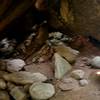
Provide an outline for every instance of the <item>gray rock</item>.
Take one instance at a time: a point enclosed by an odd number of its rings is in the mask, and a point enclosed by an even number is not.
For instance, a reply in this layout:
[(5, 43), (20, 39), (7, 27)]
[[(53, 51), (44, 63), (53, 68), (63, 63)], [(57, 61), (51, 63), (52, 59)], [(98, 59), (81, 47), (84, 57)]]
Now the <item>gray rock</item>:
[(0, 100), (10, 100), (10, 98), (7, 92), (5, 91), (1, 91), (0, 89)]
[(52, 97), (55, 93), (55, 89), (53, 85), (48, 83), (34, 83), (33, 85), (32, 83), (32, 87), (31, 85), (29, 91), (32, 98), (34, 100), (34, 99), (39, 100), (46, 100)]
[(11, 89), (10, 94), (14, 99), (15, 100), (27, 100), (26, 93), (25, 93), (18, 87), (13, 87), (15, 88)]
[(24, 67), (25, 63), (22, 59), (11, 59), (13, 60), (8, 60), (7, 63), (7, 70), (10, 72), (18, 72), (19, 71)]
[(93, 58), (90, 63), (91, 63), (92, 66), (96, 68), (100, 68), (100, 56), (97, 56)]
[(62, 82), (59, 83), (59, 88), (64, 91), (74, 90), (78, 87), (78, 83), (77, 80), (76, 80), (72, 78), (65, 78), (67, 79), (63, 79)]
[(82, 86), (88, 85), (88, 81), (85, 79), (81, 80), (80, 79), (79, 84)]
[(6, 89), (7, 86), (5, 81), (2, 79), (0, 79), (0, 89)]
[(74, 78), (80, 80), (78, 79), (83, 79), (85, 74), (86, 73), (82, 70), (75, 70), (71, 72), (71, 76)]
[(16, 72), (9, 74), (4, 75), (3, 77), (6, 81), (13, 82), (17, 84), (22, 84), (23, 85), (28, 84), (32, 84), (34, 82), (38, 82), (36, 81), (41, 82), (48, 80), (47, 79), (47, 77), (40, 73), (34, 73), (23, 71), (19, 71), (21, 72)]
[(55, 68), (55, 78), (57, 79), (61, 79), (70, 69), (71, 71), (72, 66), (63, 58), (57, 53), (54, 54), (54, 58), (55, 62), (54, 60)]

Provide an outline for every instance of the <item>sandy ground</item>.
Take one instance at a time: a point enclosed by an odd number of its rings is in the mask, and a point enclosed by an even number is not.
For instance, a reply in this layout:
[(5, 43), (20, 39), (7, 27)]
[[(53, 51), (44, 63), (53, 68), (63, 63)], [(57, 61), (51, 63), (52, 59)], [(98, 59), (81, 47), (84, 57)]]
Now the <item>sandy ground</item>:
[[(57, 94), (52, 98), (49, 100), (100, 100), (100, 75), (98, 78), (95, 74), (95, 72), (100, 69), (96, 69), (85, 67), (81, 67), (77, 66), (77, 67), (74, 68), (79, 68), (84, 70), (86, 73), (86, 77), (88, 77), (89, 83), (87, 86), (82, 87), (77, 90), (71, 91), (61, 91), (57, 92)], [(80, 59), (79, 58), (84, 56), (87, 57), (92, 57), (98, 55), (100, 56), (100, 49), (98, 49), (92, 45), (90, 44), (86, 44), (85, 48), (81, 50), (80, 56), (79, 57), (76, 62)]]

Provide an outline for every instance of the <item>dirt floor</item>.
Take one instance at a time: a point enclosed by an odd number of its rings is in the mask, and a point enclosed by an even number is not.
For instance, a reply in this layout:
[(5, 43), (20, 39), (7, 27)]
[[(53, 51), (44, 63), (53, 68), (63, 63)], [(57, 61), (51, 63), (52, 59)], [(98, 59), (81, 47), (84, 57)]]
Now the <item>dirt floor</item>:
[(89, 82), (90, 83), (86, 86), (80, 88), (76, 90), (70, 91), (60, 91), (52, 98), (49, 100), (100, 100), (100, 76), (97, 77), (95, 73), (95, 72), (99, 70), (99, 69), (88, 68), (90, 67), (88, 66), (89, 67), (85, 66), (87, 67), (78, 66), (78, 62), (82, 62), (78, 60), (80, 60), (80, 57), (87, 57), (100, 56), (100, 49), (98, 48), (97, 48), (90, 43), (86, 43), (84, 48), (82, 50), (81, 48), (80, 54), (76, 62), (77, 64), (74, 65), (74, 68), (77, 69), (77, 68), (80, 69), (84, 70), (86, 73), (86, 78), (88, 78)]

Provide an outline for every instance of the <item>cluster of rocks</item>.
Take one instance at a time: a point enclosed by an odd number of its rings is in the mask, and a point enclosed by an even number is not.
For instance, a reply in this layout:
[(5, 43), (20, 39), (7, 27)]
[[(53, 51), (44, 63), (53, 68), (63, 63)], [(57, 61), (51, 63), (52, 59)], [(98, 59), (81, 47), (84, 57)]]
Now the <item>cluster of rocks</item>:
[(67, 35), (60, 32), (52, 32), (48, 34), (50, 35), (49, 36), (48, 40), (52, 45), (56, 45), (61, 42), (67, 42), (72, 41), (72, 38)]
[[(85, 71), (80, 69), (74, 69), (73, 71), (73, 64), (77, 58), (78, 54), (79, 56), (79, 51), (73, 49), (67, 46), (62, 42), (62, 44), (61, 41), (57, 45), (53, 45), (54, 53), (53, 53), (51, 58), (50, 61), (35, 63), (37, 62), (33, 62), (30, 64), (26, 64), (26, 62), (24, 60), (20, 59), (10, 59), (0, 60), (0, 100), (11, 100), (12, 98), (15, 100), (46, 100), (50, 98), (55, 95), (58, 88), (63, 91), (76, 90), (83, 86), (88, 85), (89, 81), (86, 77), (85, 79)], [(87, 62), (91, 65), (97, 67), (95, 68), (100, 68), (100, 57), (98, 56), (99, 57), (95, 57)], [(62, 38), (62, 34), (61, 33), (57, 34), (59, 33), (55, 34), (54, 33), (55, 38), (60, 39), (61, 36)], [(46, 51), (49, 53), (52, 53), (48, 51)]]

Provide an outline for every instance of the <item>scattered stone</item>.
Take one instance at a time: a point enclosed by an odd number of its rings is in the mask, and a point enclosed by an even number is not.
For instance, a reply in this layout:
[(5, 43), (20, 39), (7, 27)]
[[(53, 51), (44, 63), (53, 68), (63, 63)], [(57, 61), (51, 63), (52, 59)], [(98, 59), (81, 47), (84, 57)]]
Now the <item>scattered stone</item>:
[(49, 38), (61, 39), (61, 38), (63, 34), (59, 32), (51, 32), (53, 33), (49, 33)]
[(82, 86), (88, 85), (88, 81), (85, 79), (83, 79), (79, 81), (79, 84)]
[(0, 79), (0, 89), (6, 89), (7, 86), (5, 81), (2, 79)]
[(57, 79), (61, 79), (70, 69), (71, 71), (72, 66), (63, 58), (57, 53), (54, 54), (54, 58), (55, 62), (54, 60), (55, 68), (55, 78)]
[(10, 100), (10, 98), (7, 92), (5, 91), (1, 91), (0, 89), (0, 100)]
[(91, 61), (91, 65), (96, 68), (100, 68), (100, 56), (98, 56), (94, 57)]
[(59, 88), (64, 91), (67, 91), (76, 89), (78, 87), (78, 83), (77, 80), (76, 80), (72, 78), (67, 78), (63, 80), (61, 80), (63, 81), (59, 83)]
[(52, 97), (55, 93), (55, 89), (53, 85), (48, 83), (34, 83), (33, 85), (32, 83), (32, 87), (31, 85), (29, 91), (32, 98), (34, 100), (34, 99), (39, 100), (46, 100)]
[(74, 70), (73, 72), (72, 70), (71, 76), (74, 78), (80, 80), (78, 79), (83, 79), (85, 74), (86, 73), (82, 70)]
[(11, 90), (10, 94), (14, 99), (15, 100), (27, 100), (26, 93), (24, 93), (19, 87), (15, 87)]
[(18, 72), (19, 71), (24, 67), (25, 63), (22, 59), (11, 59), (13, 60), (8, 60), (7, 63), (7, 70), (10, 72)]
[(47, 77), (40, 73), (34, 73), (23, 71), (19, 71), (21, 72), (16, 72), (4, 75), (3, 77), (6, 81), (13, 82), (17, 84), (22, 84), (23, 85), (28, 84), (32, 84), (34, 82), (38, 82), (36, 81), (42, 82), (47, 80)]
[(73, 63), (76, 59), (79, 53), (79, 51), (73, 49), (64, 45), (65, 44), (59, 44), (59, 45), (54, 47), (55, 51), (60, 55), (65, 58), (68, 62)]
[(38, 72), (42, 74), (43, 74), (48, 77), (48, 79), (53, 77), (54, 75), (53, 70), (53, 66), (50, 62), (46, 62), (44, 63), (39, 63), (35, 64), (35, 63), (28, 65), (24, 66), (24, 69), (29, 72), (37, 73)]

